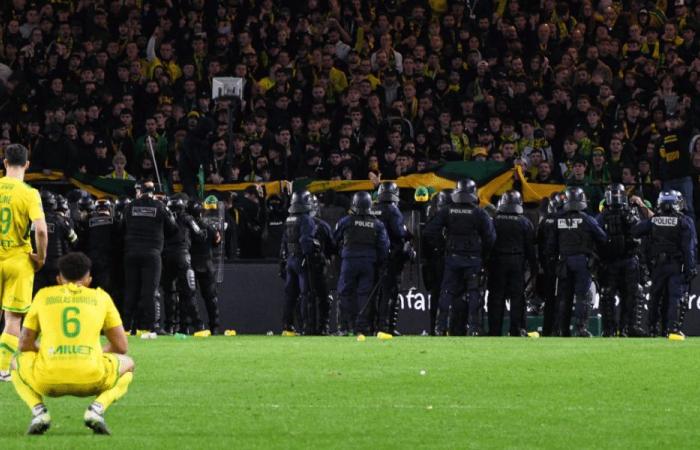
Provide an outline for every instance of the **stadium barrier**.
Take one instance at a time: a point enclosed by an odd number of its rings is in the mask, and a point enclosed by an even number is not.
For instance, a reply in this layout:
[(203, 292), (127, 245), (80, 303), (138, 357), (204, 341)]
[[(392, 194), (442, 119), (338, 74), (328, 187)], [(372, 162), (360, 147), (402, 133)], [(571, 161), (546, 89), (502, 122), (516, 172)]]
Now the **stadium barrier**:
[[(278, 335), (282, 329), (282, 309), (284, 293), (284, 284), (278, 275), (278, 264), (274, 262), (259, 262), (232, 263), (226, 265), (223, 285), (219, 288), (222, 329), (234, 329), (243, 334), (263, 334), (271, 332)], [(424, 286), (404, 280), (400, 293), (398, 330), (404, 334), (421, 334), (428, 331), (429, 319), (430, 297)], [(693, 281), (690, 294), (686, 304), (688, 308), (684, 330), (687, 335), (700, 336), (700, 281), (699, 277)], [(598, 317), (598, 299), (595, 295), (593, 315), (591, 330), (599, 333), (600, 327)], [(528, 323), (531, 330), (541, 326), (541, 316), (528, 317)], [(334, 299), (332, 311), (337, 311)], [(335, 317), (332, 317), (332, 325), (335, 325)], [(335, 288), (335, 284), (330, 284), (330, 288)], [(331, 298), (335, 295), (332, 291)]]

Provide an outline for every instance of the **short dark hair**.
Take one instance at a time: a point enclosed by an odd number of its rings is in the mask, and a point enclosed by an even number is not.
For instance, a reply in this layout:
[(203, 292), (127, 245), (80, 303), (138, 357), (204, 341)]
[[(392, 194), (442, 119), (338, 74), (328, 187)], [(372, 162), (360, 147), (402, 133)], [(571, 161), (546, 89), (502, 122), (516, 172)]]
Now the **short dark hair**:
[(63, 278), (68, 281), (77, 281), (81, 279), (90, 272), (91, 266), (91, 259), (82, 252), (71, 252), (58, 259), (58, 269)]
[(24, 145), (20, 144), (11, 144), (6, 147), (5, 152), (5, 158), (9, 166), (23, 166), (27, 163), (28, 157), (28, 150)]

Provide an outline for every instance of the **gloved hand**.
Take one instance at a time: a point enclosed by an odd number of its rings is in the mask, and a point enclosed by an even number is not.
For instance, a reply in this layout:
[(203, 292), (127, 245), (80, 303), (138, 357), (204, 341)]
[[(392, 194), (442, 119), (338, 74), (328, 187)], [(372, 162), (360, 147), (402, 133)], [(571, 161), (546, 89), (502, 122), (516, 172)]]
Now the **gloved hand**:
[(414, 262), (416, 258), (416, 252), (412, 245), (410, 241), (406, 241), (403, 246), (403, 252), (405, 256), (412, 262)]
[(280, 259), (279, 274), (280, 278), (284, 280), (286, 280), (287, 273), (286, 272), (286, 267), (287, 263), (286, 259), (282, 259), (281, 261)]

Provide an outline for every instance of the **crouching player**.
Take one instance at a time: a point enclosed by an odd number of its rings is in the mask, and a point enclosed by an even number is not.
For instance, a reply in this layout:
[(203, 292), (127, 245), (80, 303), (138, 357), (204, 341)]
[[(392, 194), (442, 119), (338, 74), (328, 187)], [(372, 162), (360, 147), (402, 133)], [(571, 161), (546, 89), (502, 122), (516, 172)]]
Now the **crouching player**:
[[(125, 395), (133, 377), (134, 362), (127, 354), (127, 341), (119, 314), (108, 294), (100, 289), (91, 289), (90, 259), (82, 253), (71, 253), (59, 259), (57, 280), (59, 285), (42, 289), (37, 293), (25, 318), (19, 342), (19, 351), (12, 363), (12, 381), (19, 396), (31, 408), (33, 416), (27, 434), (42, 434), (50, 428), (51, 419), (42, 396), (57, 397), (68, 395), (82, 397), (97, 396), (84, 413), (84, 424), (98, 434), (110, 434), (104, 419), (105, 410), (114, 402)], [(104, 331), (107, 342), (103, 349), (100, 344), (100, 331)], [(36, 342), (40, 335), (42, 342)]]

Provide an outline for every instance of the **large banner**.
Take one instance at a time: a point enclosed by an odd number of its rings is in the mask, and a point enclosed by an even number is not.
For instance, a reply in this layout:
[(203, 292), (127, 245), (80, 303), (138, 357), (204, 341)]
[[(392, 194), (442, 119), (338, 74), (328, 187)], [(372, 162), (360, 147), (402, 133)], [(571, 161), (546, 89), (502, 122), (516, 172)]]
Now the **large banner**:
[[(219, 288), (222, 328), (233, 329), (240, 333), (251, 334), (280, 333), (282, 328), (282, 309), (284, 293), (284, 284), (278, 275), (278, 265), (274, 263), (250, 264), (226, 264), (224, 282)], [(423, 287), (407, 284), (402, 287), (399, 299), (400, 310), (399, 319), (399, 331), (404, 334), (423, 334), (429, 331), (430, 296)], [(687, 335), (700, 336), (700, 280), (695, 278), (687, 304), (688, 310), (686, 317), (684, 331)], [(533, 317), (528, 320), (534, 330), (539, 324), (539, 318)], [(594, 301), (594, 320), (598, 313), (598, 295)], [(595, 325), (597, 321), (593, 320), (593, 331), (599, 331)], [(333, 311), (337, 311), (334, 300)], [(335, 316), (331, 324), (335, 325)], [(207, 311), (202, 307), (200, 311)]]
[[(482, 205), (489, 203), (494, 195), (497, 196), (515, 187), (521, 189), (525, 203), (536, 203), (553, 192), (562, 190), (565, 186), (556, 184), (538, 184), (528, 182), (520, 166), (512, 167), (500, 162), (488, 161), (457, 161), (437, 165), (424, 172), (403, 176), (395, 180), (398, 186), (403, 189), (429, 188), (433, 193), (442, 189), (455, 187), (456, 179), (469, 178), (475, 181), (479, 187), (479, 197)], [(99, 198), (109, 197), (114, 198), (133, 195), (135, 181), (105, 177), (98, 177), (87, 174), (77, 173), (68, 178), (61, 171), (53, 171), (49, 173), (28, 173), (24, 180), (35, 186), (45, 184), (54, 187), (58, 184), (70, 185), (82, 189)], [(206, 184), (203, 190), (208, 193), (240, 191), (251, 185), (262, 186), (266, 196), (279, 195), (290, 188), (297, 190), (304, 188), (316, 193), (330, 190), (348, 192), (363, 190), (372, 191), (376, 189), (375, 182), (368, 180), (325, 180), (299, 179), (291, 183), (287, 181), (274, 181), (254, 183), (249, 182), (228, 184)], [(176, 184), (170, 188), (163, 186), (168, 193), (178, 192), (182, 191), (182, 185)]]

